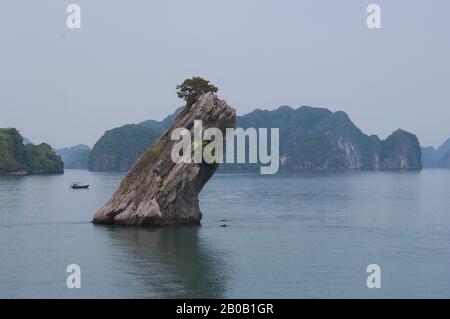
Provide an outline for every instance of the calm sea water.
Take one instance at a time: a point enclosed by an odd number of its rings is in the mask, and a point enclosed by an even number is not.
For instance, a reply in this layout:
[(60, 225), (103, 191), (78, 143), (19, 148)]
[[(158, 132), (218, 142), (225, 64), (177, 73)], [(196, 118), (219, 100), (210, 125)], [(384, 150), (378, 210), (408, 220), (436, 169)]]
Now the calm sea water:
[[(367, 172), (281, 174), (274, 176), (231, 174), (216, 174), (201, 193), (201, 208), (204, 215), (202, 227), (189, 227), (142, 229), (102, 226), (89, 223), (98, 208), (102, 206), (114, 191), (122, 177), (121, 173), (96, 173), (79, 170), (67, 170), (63, 176), (0, 177), (0, 297), (60, 297), (64, 298), (81, 297), (209, 298), (232, 297), (290, 298), (315, 297), (329, 298), (434, 297), (450, 297), (450, 171), (436, 170), (397, 173)], [(366, 285), (366, 266), (374, 263), (381, 266), (381, 289), (368, 289)], [(81, 289), (66, 288), (66, 266), (73, 263), (81, 266)], [(92, 185), (90, 190), (70, 190), (68, 184), (79, 179)]]

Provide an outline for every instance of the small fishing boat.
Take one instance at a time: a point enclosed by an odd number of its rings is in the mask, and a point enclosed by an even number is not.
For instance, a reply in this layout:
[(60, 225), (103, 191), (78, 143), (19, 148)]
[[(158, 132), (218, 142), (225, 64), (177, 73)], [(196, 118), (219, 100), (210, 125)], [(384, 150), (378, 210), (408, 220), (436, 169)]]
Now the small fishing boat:
[(69, 186), (73, 189), (87, 189), (89, 188), (89, 184), (83, 184), (79, 182), (75, 182)]

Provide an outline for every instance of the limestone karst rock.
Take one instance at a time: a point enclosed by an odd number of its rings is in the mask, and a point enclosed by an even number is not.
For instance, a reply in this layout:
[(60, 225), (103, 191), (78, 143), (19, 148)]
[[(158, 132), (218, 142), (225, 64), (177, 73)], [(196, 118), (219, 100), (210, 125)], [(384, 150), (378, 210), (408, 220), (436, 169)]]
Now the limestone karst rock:
[(8, 175), (17, 176), (43, 174), (60, 174), (64, 173), (64, 164), (60, 156), (55, 153), (50, 145), (43, 143), (36, 145), (29, 143), (26, 144), (18, 130), (14, 128), (0, 128), (0, 175)]
[(217, 169), (218, 165), (205, 163), (174, 163), (171, 158), (172, 146), (177, 142), (171, 140), (171, 132), (177, 128), (186, 128), (193, 132), (194, 120), (202, 120), (203, 129), (215, 127), (221, 130), (225, 139), (225, 129), (235, 127), (236, 119), (236, 111), (224, 101), (218, 99), (213, 93), (206, 93), (200, 97), (196, 103), (187, 106), (179, 113), (174, 122), (156, 142), (147, 150), (143, 153), (121, 182), (117, 190), (109, 201), (95, 215), (92, 222), (102, 224), (119, 224), (131, 226), (199, 224), (202, 216), (199, 206), (198, 194)]
[[(247, 114), (237, 117), (237, 126), (244, 129), (251, 128), (279, 128), (280, 140), (280, 170), (286, 171), (323, 170), (351, 170), (355, 169), (370, 170), (420, 170), (422, 167), (420, 158), (421, 154), (419, 142), (416, 136), (405, 131), (397, 131), (384, 141), (375, 135), (367, 135), (352, 122), (349, 116), (345, 112), (339, 111), (333, 112), (325, 108), (303, 106), (295, 109), (288, 106), (282, 106), (277, 109), (271, 110), (265, 110), (257, 109)], [(91, 158), (95, 164), (90, 169), (95, 171), (106, 170), (114, 171), (130, 169), (138, 156), (166, 130), (175, 119), (180, 110), (178, 109), (162, 121), (148, 120), (139, 124), (158, 131), (153, 140), (149, 140), (145, 145), (137, 143), (142, 135), (127, 129), (121, 134), (121, 138), (109, 138), (117, 129), (109, 130), (96, 145), (91, 154)], [(258, 172), (263, 163), (228, 163), (221, 166), (219, 170), (231, 172)], [(433, 149), (424, 152), (424, 159), (431, 154), (431, 160), (433, 167), (441, 167), (445, 164), (439, 164), (438, 159), (450, 150), (450, 140), (437, 150)], [(107, 140), (107, 148), (103, 147), (102, 139)], [(145, 140), (152, 134), (145, 134)], [(129, 128), (128, 125), (118, 129)], [(129, 142), (135, 138), (134, 144)], [(121, 163), (120, 167), (114, 163)]]

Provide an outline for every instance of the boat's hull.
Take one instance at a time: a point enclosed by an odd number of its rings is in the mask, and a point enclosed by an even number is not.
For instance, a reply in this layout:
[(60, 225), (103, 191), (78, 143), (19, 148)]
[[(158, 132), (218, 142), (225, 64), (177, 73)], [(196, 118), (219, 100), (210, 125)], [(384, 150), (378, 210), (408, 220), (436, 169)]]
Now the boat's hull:
[(85, 185), (87, 186), (71, 186), (72, 189), (88, 189), (89, 187), (89, 185)]

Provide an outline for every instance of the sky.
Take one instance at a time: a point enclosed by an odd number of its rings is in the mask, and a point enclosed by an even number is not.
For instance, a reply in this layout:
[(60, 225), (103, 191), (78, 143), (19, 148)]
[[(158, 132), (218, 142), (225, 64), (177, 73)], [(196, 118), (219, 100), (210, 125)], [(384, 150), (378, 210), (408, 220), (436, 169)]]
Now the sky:
[[(57, 148), (81, 144), (93, 145), (106, 130), (129, 123), (138, 123), (147, 119), (162, 119), (183, 103), (176, 96), (175, 87), (186, 78), (197, 76), (205, 77), (220, 88), (219, 95), (235, 107), (240, 116), (256, 108), (275, 109), (282, 105), (296, 107), (307, 105), (345, 111), (363, 132), (385, 138), (399, 127), (415, 133), (422, 144), (438, 146), (450, 137), (450, 2), (446, 0), (370, 0), (306, 0), (136, 0), (132, 1), (98, 0), (5, 0), (0, 5), (0, 127), (14, 127), (35, 143), (46, 142)], [(66, 27), (67, 6), (73, 3), (81, 6), (81, 29), (70, 29)], [(368, 29), (366, 7), (373, 2), (381, 6), (381, 29)]]

